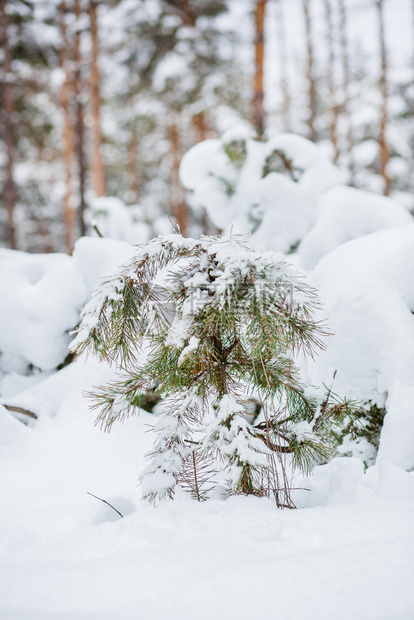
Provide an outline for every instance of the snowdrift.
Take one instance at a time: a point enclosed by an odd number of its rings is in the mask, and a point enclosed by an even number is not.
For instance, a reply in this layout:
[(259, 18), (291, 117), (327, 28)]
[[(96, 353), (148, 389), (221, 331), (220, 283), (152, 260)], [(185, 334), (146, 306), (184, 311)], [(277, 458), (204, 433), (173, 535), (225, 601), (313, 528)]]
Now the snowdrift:
[[(213, 500), (199, 504), (182, 495), (156, 509), (140, 501), (137, 479), (152, 444), (153, 415), (142, 411), (106, 435), (94, 425), (95, 416), (84, 393), (117, 377), (115, 369), (84, 356), (64, 367), (71, 330), (78, 324), (81, 310), (100, 281), (131, 256), (131, 247), (125, 242), (103, 239), (79, 239), (73, 256), (54, 255), (38, 256), (0, 249), (0, 402), (32, 410), (38, 419), (16, 417), (0, 404), (0, 617), (5, 620), (48, 618), (107, 618), (111, 620), (143, 618), (241, 618), (261, 617), (302, 618), (409, 619), (414, 613), (412, 578), (414, 495), (414, 223), (408, 211), (393, 201), (341, 186), (341, 175), (323, 156), (317, 147), (298, 137), (281, 136), (265, 145), (237, 133), (220, 140), (206, 141), (189, 152), (182, 163), (182, 180), (192, 191), (192, 208), (204, 207), (216, 226), (228, 232), (250, 232), (252, 247), (292, 253), (286, 258), (309, 272), (309, 282), (319, 290), (324, 306), (319, 318), (328, 321), (327, 350), (302, 367), (312, 385), (331, 384), (336, 369), (334, 392), (387, 408), (376, 465), (365, 469), (363, 451), (354, 458), (339, 457), (315, 468), (313, 477), (295, 479), (294, 500), (299, 511), (278, 511), (268, 499), (238, 496), (227, 501)], [(108, 501), (124, 515), (122, 519), (110, 506), (90, 496), (88, 492)], [(106, 205), (109, 221), (118, 206)]]

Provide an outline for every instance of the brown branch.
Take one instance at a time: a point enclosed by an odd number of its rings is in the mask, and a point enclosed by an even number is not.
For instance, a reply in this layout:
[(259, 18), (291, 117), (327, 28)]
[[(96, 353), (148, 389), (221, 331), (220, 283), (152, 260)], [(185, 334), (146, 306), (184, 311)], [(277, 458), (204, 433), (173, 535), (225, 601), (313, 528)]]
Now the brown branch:
[(95, 222), (92, 226), (93, 229), (97, 234), (99, 238), (104, 238), (104, 236), (101, 232), (96, 223)]
[[(254, 437), (259, 439), (263, 441), (267, 447), (271, 449), (274, 452), (286, 454), (292, 453), (294, 452), (294, 448), (290, 446), (283, 446), (274, 444), (269, 438), (259, 434), (253, 434)], [(287, 441), (289, 440), (283, 436), (284, 435), (278, 434)]]
[(165, 2), (162, 2), (162, 7), (165, 12), (170, 14), (177, 15), (182, 20), (183, 24), (192, 27), (194, 27), (196, 23), (196, 17), (194, 13), (190, 9), (188, 6), (188, 2), (184, 1), (184, 5), (187, 10), (184, 10), (178, 7), (173, 6), (169, 5)]
[(87, 494), (101, 501), (106, 504), (110, 507), (122, 518), (123, 518), (123, 516), (115, 507), (105, 500), (101, 498), (100, 498), (93, 494), (89, 492), (87, 492)]
[(38, 419), (38, 416), (34, 413), (26, 409), (17, 406), (7, 405), (3, 403), (1, 403), (3, 407), (12, 412), (20, 413), (25, 415), (34, 419)]
[[(325, 399), (321, 405), (320, 412), (320, 414), (316, 419), (313, 426), (312, 431), (312, 432), (316, 432), (316, 431), (319, 427), (323, 419), (330, 397), (332, 391), (332, 387), (328, 389), (327, 395)], [(336, 373), (337, 375), (337, 370), (335, 370), (333, 374), (333, 382), (335, 381)]]
[(197, 470), (195, 456), (195, 451), (192, 452), (192, 457), (194, 473), (195, 487), (197, 499), (199, 501), (201, 501), (198, 484), (197, 475)]
[(277, 445), (272, 442), (268, 439), (264, 439), (264, 443), (274, 452), (276, 452), (286, 454), (290, 454), (294, 452), (293, 448), (289, 446), (283, 446)]

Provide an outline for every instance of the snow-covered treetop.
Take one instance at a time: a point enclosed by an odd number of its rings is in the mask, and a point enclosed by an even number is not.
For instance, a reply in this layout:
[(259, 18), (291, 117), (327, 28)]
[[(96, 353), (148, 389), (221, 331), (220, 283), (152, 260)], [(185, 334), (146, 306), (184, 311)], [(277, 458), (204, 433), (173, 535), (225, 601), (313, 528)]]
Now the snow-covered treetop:
[[(144, 338), (159, 339), (171, 343), (184, 343), (192, 335), (197, 336), (197, 328), (192, 334), (190, 326), (201, 312), (223, 311), (231, 307), (239, 311), (238, 322), (244, 314), (242, 304), (256, 305), (259, 314), (270, 308), (274, 327), (269, 333), (278, 333), (283, 322), (285, 338), (284, 347), (295, 348), (303, 346), (309, 350), (321, 345), (317, 326), (309, 331), (308, 320), (318, 302), (315, 291), (306, 283), (301, 275), (283, 261), (283, 256), (273, 252), (258, 253), (248, 247), (244, 237), (223, 238), (206, 236), (198, 240), (182, 237), (179, 233), (167, 236), (161, 236), (145, 245), (138, 246), (131, 260), (123, 265), (95, 290), (92, 298), (82, 311), (82, 322), (71, 348), (79, 352), (91, 347), (100, 355), (124, 361), (130, 358), (132, 348), (141, 347)], [(177, 337), (177, 329), (181, 331), (186, 323), (186, 338)], [(160, 273), (164, 277), (160, 284)]]

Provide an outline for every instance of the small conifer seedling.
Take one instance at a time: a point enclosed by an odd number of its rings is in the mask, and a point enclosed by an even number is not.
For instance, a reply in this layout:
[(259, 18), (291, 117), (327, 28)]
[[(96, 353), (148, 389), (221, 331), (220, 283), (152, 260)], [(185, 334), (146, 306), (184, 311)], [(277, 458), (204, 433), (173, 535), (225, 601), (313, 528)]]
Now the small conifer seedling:
[(174, 234), (155, 239), (146, 245), (138, 246), (132, 259), (98, 288), (82, 313), (82, 322), (72, 347), (77, 353), (88, 351), (117, 364), (120, 379), (96, 391), (94, 406), (100, 411), (97, 420), (107, 431), (117, 421), (139, 411), (139, 402), (150, 394), (160, 402), (154, 428), (157, 435), (148, 466), (141, 476), (143, 496), (151, 500), (173, 497), (177, 485), (183, 486), (197, 499), (204, 499), (219, 482), (231, 495), (237, 493), (273, 496), (279, 506), (293, 506), (290, 496), (292, 470), (298, 468), (305, 472), (330, 454), (334, 427), (346, 416), (352, 415), (352, 405), (346, 401), (341, 403), (319, 402), (301, 382), (293, 357), (300, 351), (311, 356), (322, 347), (323, 328), (312, 316), (319, 302), (316, 293), (298, 273), (272, 252), (260, 253), (251, 250), (243, 239), (207, 237), (195, 240)]

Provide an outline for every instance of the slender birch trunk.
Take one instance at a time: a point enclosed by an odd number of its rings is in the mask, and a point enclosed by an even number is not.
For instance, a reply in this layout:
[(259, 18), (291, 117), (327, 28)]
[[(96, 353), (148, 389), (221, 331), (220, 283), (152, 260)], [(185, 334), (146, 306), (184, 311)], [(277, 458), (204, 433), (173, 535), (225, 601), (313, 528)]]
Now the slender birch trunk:
[(101, 101), (100, 92), (100, 76), (98, 63), (99, 51), (99, 44), (97, 14), (97, 4), (96, 0), (91, 0), (89, 7), (89, 11), (91, 34), (91, 53), (91, 67), (90, 82), (93, 126), (92, 128), (93, 138), (92, 161), (92, 179), (94, 191), (96, 196), (100, 197), (106, 195), (105, 186), (105, 173), (102, 155), (102, 138), (100, 116)]
[(10, 248), (16, 249), (17, 245), (16, 240), (16, 231), (13, 216), (17, 198), (16, 186), (14, 176), (14, 169), (17, 149), (14, 124), (15, 106), (13, 92), (13, 77), (11, 65), (11, 55), (8, 36), (8, 20), (6, 10), (7, 0), (0, 0), (0, 32), (1, 44), (3, 55), (3, 82), (2, 86), (3, 94), (4, 120), (4, 140), (7, 156), (5, 170), (5, 180), (3, 192), (3, 198), (7, 216), (7, 235)]
[(310, 10), (311, 10), (311, 0), (302, 0), (305, 24), (305, 33), (307, 53), (307, 61), (306, 74), (308, 86), (308, 97), (309, 115), (308, 119), (309, 137), (312, 141), (316, 142), (318, 138), (316, 129), (317, 109), (317, 93), (314, 69), (314, 54), (312, 36), (312, 22)]
[(380, 130), (378, 139), (380, 150), (380, 173), (384, 182), (383, 192), (387, 197), (390, 193), (391, 187), (391, 181), (387, 169), (390, 156), (390, 151), (386, 136), (388, 124), (388, 68), (387, 51), (385, 39), (384, 24), (384, 0), (377, 0), (376, 6), (377, 10), (379, 29), (379, 35), (381, 55), (381, 72), (379, 82), (379, 86), (382, 98), (381, 107)]
[(74, 137), (73, 124), (71, 116), (71, 105), (72, 79), (69, 67), (69, 48), (65, 16), (67, 11), (66, 1), (62, 1), (59, 6), (61, 46), (60, 51), (60, 66), (65, 75), (65, 79), (62, 85), (60, 95), (60, 100), (63, 116), (63, 158), (65, 177), (65, 191), (63, 207), (63, 211), (65, 230), (65, 248), (67, 253), (71, 255), (73, 248), (75, 213), (73, 206), (73, 189), (72, 180), (74, 161)]
[(85, 195), (86, 173), (86, 163), (84, 149), (84, 108), (82, 98), (82, 90), (81, 61), (82, 63), (80, 44), (80, 19), (81, 13), (80, 0), (74, 0), (74, 10), (76, 18), (76, 24), (74, 38), (74, 49), (73, 53), (74, 65), (74, 87), (76, 99), (76, 152), (78, 168), (79, 188), (79, 208), (78, 215), (79, 231), (81, 236), (86, 235), (86, 226), (84, 220), (84, 213), (86, 208)]
[(256, 0), (255, 15), (256, 32), (255, 41), (255, 67), (254, 90), (253, 110), (254, 124), (259, 137), (263, 136), (265, 128), (264, 105), (263, 65), (264, 61), (264, 24), (265, 18), (266, 0)]
[(337, 163), (340, 155), (338, 143), (338, 134), (337, 130), (339, 107), (338, 109), (337, 96), (337, 91), (335, 79), (335, 64), (334, 28), (331, 1), (329, 0), (324, 0), (327, 35), (328, 55), (327, 80), (329, 96), (330, 120), (330, 139), (332, 143), (334, 151), (333, 160), (335, 164)]
[(353, 126), (351, 115), (349, 89), (351, 79), (348, 43), (348, 32), (347, 28), (348, 22), (348, 18), (345, 0), (339, 0), (340, 21), (341, 25), (340, 34), (341, 56), (342, 64), (343, 82), (342, 86), (343, 90), (342, 110), (347, 121), (347, 127), (346, 138), (350, 178), (350, 184), (354, 186), (355, 180), (355, 162), (353, 152), (355, 145)]
[(282, 119), (284, 132), (292, 132), (291, 111), (291, 99), (289, 78), (288, 69), (288, 58), (286, 38), (284, 14), (282, 1), (280, 0), (276, 3), (277, 12), (277, 36), (279, 44), (279, 54), (280, 80), (280, 85), (282, 96)]

